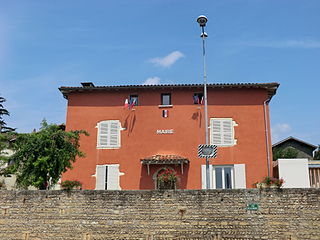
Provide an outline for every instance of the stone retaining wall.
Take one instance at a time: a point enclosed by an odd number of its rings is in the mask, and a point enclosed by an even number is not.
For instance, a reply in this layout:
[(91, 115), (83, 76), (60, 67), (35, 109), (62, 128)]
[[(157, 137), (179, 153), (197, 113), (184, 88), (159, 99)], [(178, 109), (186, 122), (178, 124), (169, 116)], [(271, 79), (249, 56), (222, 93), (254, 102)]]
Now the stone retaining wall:
[(135, 239), (246, 239), (320, 239), (320, 189), (298, 189), (266, 190), (248, 189), (246, 190), (188, 190), (166, 191), (90, 191), (0, 191), (0, 240), (40, 240), (49, 239), (60, 240)]

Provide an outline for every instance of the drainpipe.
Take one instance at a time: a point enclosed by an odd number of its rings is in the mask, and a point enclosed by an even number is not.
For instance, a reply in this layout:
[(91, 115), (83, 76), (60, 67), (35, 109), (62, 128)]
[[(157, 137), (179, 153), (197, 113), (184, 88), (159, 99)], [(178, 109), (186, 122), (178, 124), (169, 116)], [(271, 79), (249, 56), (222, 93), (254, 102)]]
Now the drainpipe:
[(268, 172), (268, 176), (269, 178), (271, 174), (270, 167), (270, 159), (269, 142), (269, 133), (267, 121), (267, 112), (266, 107), (268, 103), (269, 105), (269, 103), (271, 99), (272, 98), (267, 98), (269, 99), (265, 100), (263, 105), (264, 109), (264, 118), (265, 128), (266, 140), (266, 144), (267, 160)]

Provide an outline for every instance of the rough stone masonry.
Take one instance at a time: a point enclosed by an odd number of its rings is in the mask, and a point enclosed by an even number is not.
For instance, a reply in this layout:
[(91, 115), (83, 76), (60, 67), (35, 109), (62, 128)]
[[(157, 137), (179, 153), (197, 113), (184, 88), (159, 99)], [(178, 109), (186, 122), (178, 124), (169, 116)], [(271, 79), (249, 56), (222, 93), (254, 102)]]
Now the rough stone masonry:
[(247, 189), (245, 190), (202, 190), (138, 191), (95, 191), (91, 190), (77, 191), (0, 191), (0, 240), (43, 240), (47, 239), (60, 240), (135, 239), (209, 239), (219, 240), (226, 239), (320, 239), (320, 189), (281, 189), (269, 190)]

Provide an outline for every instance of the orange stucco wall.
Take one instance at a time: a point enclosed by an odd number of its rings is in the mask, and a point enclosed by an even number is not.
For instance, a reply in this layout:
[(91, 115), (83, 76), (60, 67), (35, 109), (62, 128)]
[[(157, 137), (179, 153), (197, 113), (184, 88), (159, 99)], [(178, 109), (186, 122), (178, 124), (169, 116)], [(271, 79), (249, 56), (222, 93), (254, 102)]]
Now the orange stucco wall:
[[(204, 144), (204, 111), (203, 106), (193, 104), (193, 93), (202, 90), (174, 89), (155, 90), (151, 89), (145, 89), (92, 92), (86, 91), (79, 93), (71, 93), (68, 97), (68, 104), (66, 125), (68, 130), (83, 129), (89, 131), (90, 137), (81, 137), (81, 150), (86, 153), (86, 157), (77, 159), (72, 170), (67, 171), (63, 176), (62, 180), (78, 180), (82, 182), (84, 189), (94, 189), (96, 165), (103, 164), (120, 164), (120, 172), (124, 173), (120, 178), (121, 189), (154, 189), (154, 184), (152, 178), (153, 174), (158, 170), (160, 166), (150, 166), (151, 172), (148, 176), (146, 166), (141, 166), (140, 159), (157, 154), (171, 154), (183, 156), (189, 159), (190, 165), (184, 167), (184, 173), (182, 174), (179, 166), (173, 166), (180, 176), (179, 188), (188, 189), (201, 189), (201, 165), (205, 164), (205, 159), (199, 159), (197, 155), (198, 144)], [(231, 164), (245, 164), (246, 170), (246, 182), (248, 189), (255, 182), (268, 175), (267, 166), (266, 139), (263, 102), (267, 99), (267, 91), (263, 89), (208, 89), (208, 117), (231, 118), (238, 124), (235, 128), (236, 145), (231, 147), (218, 147), (218, 157), (210, 160), (210, 164), (220, 165)], [(126, 129), (121, 131), (121, 149), (97, 149), (97, 123), (104, 120), (120, 120), (122, 127)], [(159, 108), (161, 93), (171, 93), (172, 108), (165, 108), (169, 110), (169, 118), (162, 118), (162, 112), (163, 108)], [(139, 94), (139, 105), (132, 110), (123, 108), (124, 100), (131, 94)], [(157, 134), (155, 130), (174, 129), (174, 134)], [(266, 122), (269, 126), (269, 117)]]

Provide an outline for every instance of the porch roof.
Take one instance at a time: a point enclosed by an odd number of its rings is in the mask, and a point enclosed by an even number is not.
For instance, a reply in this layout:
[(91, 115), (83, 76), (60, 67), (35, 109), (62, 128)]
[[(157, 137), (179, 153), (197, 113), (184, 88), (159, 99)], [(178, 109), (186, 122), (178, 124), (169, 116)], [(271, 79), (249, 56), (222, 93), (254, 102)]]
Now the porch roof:
[(189, 164), (189, 160), (187, 158), (177, 155), (162, 155), (159, 154), (155, 155), (141, 159), (141, 163), (144, 164), (150, 165), (155, 164)]

